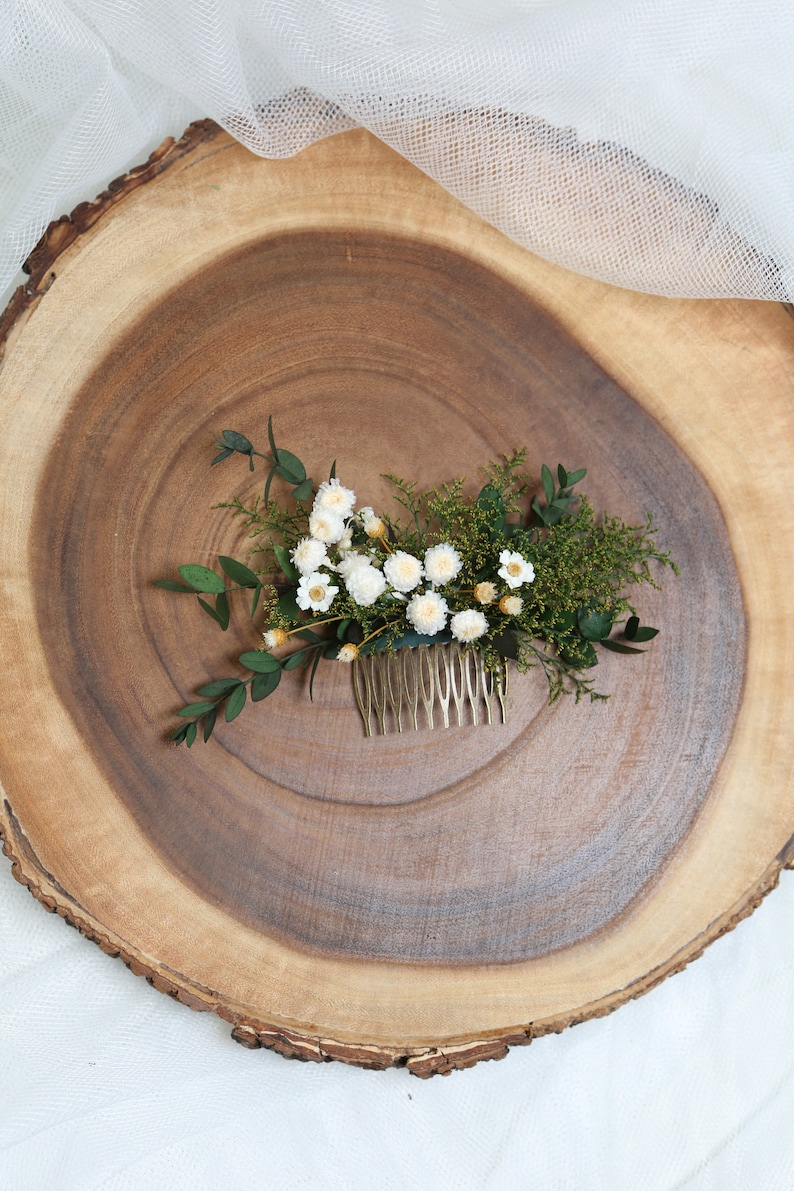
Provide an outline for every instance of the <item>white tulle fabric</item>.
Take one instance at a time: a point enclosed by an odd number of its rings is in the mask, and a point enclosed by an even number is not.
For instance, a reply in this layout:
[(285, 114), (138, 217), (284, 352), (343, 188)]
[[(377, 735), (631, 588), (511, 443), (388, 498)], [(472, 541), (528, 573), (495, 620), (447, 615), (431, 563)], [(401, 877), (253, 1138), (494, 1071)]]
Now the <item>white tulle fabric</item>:
[(353, 0), (5, 0), (0, 6), (0, 290), (7, 283), (50, 219), (152, 147), (164, 130), (178, 133), (190, 119), (209, 114), (259, 155), (293, 155), (312, 140), (363, 123), (511, 237), (551, 260), (616, 284), (662, 294), (794, 298), (794, 7), (789, 0)]
[[(0, 292), (47, 225), (197, 117), (211, 115), (259, 154), (282, 156), (355, 123), (365, 124), (510, 235), (557, 262), (619, 284), (667, 294), (794, 297), (794, 9), (789, 0), (489, 0), (271, 0), (0, 0)], [(794, 967), (791, 960), (794, 878), (790, 873), (757, 913), (682, 974), (607, 1019), (592, 1021), (494, 1063), (424, 1084), (397, 1070), (378, 1075), (340, 1066), (306, 1066), (234, 1046), (225, 1024), (174, 1005), (40, 908), (0, 861), (0, 1183), (5, 1191), (168, 1188), (172, 1191), (326, 1190), (553, 1191), (790, 1191), (794, 1184)]]

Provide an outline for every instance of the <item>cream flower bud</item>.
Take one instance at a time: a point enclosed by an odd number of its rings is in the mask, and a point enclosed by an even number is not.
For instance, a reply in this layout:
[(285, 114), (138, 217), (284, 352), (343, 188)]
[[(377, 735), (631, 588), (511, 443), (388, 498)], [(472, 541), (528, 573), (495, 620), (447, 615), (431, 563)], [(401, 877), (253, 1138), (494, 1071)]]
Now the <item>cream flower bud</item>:
[(286, 643), (288, 636), (285, 630), (281, 628), (276, 628), (264, 632), (263, 636), (266, 647), (270, 649), (278, 647)]
[(357, 646), (352, 643), (345, 643), (339, 650), (337, 656), (337, 660), (344, 663), (352, 663), (358, 656), (359, 651)]
[(496, 598), (498, 593), (495, 584), (489, 581), (485, 581), (477, 584), (474, 589), (474, 597), (477, 602), (484, 605), (492, 603)]
[(499, 602), (499, 609), (504, 615), (511, 616), (518, 616), (523, 608), (523, 600), (521, 597), (512, 595), (504, 595)]

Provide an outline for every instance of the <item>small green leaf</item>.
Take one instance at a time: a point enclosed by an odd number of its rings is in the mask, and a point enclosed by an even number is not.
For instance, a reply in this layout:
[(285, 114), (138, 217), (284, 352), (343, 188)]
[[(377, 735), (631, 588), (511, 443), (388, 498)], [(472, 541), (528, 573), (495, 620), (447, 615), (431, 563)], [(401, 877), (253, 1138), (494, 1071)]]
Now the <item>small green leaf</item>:
[(195, 720), (187, 726), (187, 730), (185, 736), (185, 741), (188, 748), (190, 748), (196, 739), (197, 727)]
[(153, 585), (159, 588), (171, 591), (182, 592), (186, 592), (191, 594), (195, 594), (195, 588), (183, 583), (173, 580), (156, 580)]
[(330, 472), (329, 479), (332, 480), (336, 477), (336, 460), (334, 460)]
[(223, 618), (211, 605), (199, 596), (198, 599), (198, 603), (205, 612), (224, 629), (228, 624), (224, 626)]
[(219, 623), (224, 632), (228, 629), (230, 618), (230, 611), (228, 597), (228, 593), (225, 591), (216, 597), (215, 608), (218, 618)]
[(309, 685), (309, 689), (310, 701), (313, 700), (313, 686), (314, 680), (320, 660), (324, 656), (326, 656), (326, 651), (321, 648), (317, 648), (314, 659), (310, 676)]
[(580, 482), (584, 478), (587, 473), (587, 469), (583, 468), (573, 472), (569, 472), (567, 476), (567, 485), (572, 486)]
[(205, 714), (214, 708), (215, 703), (207, 701), (193, 703), (185, 706), (176, 713), (181, 717), (199, 717)]
[(603, 647), (614, 652), (624, 654), (640, 654), (647, 651), (629, 646), (617, 640), (611, 639), (603, 639), (598, 643)]
[(582, 636), (588, 641), (601, 641), (608, 636), (611, 631), (613, 622), (611, 616), (605, 611), (593, 608), (585, 607), (577, 610), (577, 623)]
[(311, 498), (313, 491), (313, 481), (309, 476), (293, 489), (293, 497), (298, 501), (307, 501)]
[(282, 664), (284, 670), (292, 670), (297, 668), (306, 661), (307, 649), (300, 649), (287, 657)]
[(255, 673), (265, 673), (281, 669), (281, 662), (271, 654), (265, 651), (259, 650), (245, 652), (239, 656), (239, 663)]
[(297, 620), (301, 614), (301, 610), (298, 606), (296, 599), (296, 593), (294, 589), (289, 589), (280, 596), (277, 602), (277, 607), (280, 613), (289, 620)]
[(240, 680), (233, 678), (227, 678), (212, 681), (198, 689), (197, 693), (202, 696), (215, 698), (224, 696), (230, 693), (236, 686), (240, 685)]
[(185, 738), (189, 724), (183, 724), (170, 735), (169, 740), (177, 744), (182, 743)]
[(268, 436), (269, 442), (274, 459), (277, 457), (277, 450), (274, 437), (272, 425), (272, 415), (270, 415), (268, 419)]
[(552, 474), (547, 465), (543, 464), (541, 471), (541, 477), (544, 494), (546, 498), (547, 504), (553, 501), (555, 493), (555, 488)]
[(281, 670), (280, 669), (263, 674), (261, 673), (255, 676), (251, 683), (251, 697), (252, 701), (259, 701), (270, 695), (276, 688), (280, 682), (281, 674)]
[(569, 483), (567, 471), (562, 464), (558, 464), (557, 472), (560, 488), (565, 489)]
[(264, 502), (266, 506), (269, 501), (269, 494), (271, 485), (273, 478), (277, 471), (277, 465), (274, 465), (268, 475), (264, 491)]
[(212, 734), (215, 725), (217, 714), (217, 708), (214, 708), (211, 712), (207, 714), (204, 724), (203, 738), (205, 743), (207, 742)]
[(640, 624), (639, 617), (632, 615), (627, 621), (624, 630), (624, 636), (629, 640), (633, 640)]
[(254, 591), (250, 614), (252, 618), (255, 615), (258, 603), (262, 590), (262, 583), (258, 581)]
[(227, 700), (224, 713), (226, 722), (230, 722), (236, 718), (243, 709), (247, 696), (247, 689), (245, 684), (240, 684), (231, 694)]
[(298, 583), (300, 579), (300, 573), (291, 560), (289, 552), (285, 547), (273, 542), (273, 551), (280, 567), (282, 571), (288, 579), (294, 583)]
[(235, 582), (244, 587), (254, 587), (259, 583), (259, 579), (253, 571), (244, 564), (232, 558), (225, 556), (219, 556), (219, 563), (225, 573)]
[(226, 589), (225, 581), (211, 569), (197, 564), (186, 564), (178, 568), (178, 572), (182, 577), (194, 590), (205, 593), (218, 594)]
[(231, 456), (235, 452), (230, 448), (220, 449), (212, 460), (210, 466), (213, 466)]
[(646, 642), (652, 640), (659, 632), (659, 630), (648, 626), (642, 626), (637, 629), (632, 639), (636, 642)]
[(233, 430), (223, 430), (221, 438), (226, 448), (240, 453), (249, 454), (254, 450), (253, 446), (249, 440), (244, 436)]
[(351, 618), (349, 617), (342, 620), (338, 626), (336, 635), (339, 640), (344, 640), (345, 634), (351, 622)]
[(277, 463), (277, 469), (280, 476), (290, 483), (297, 485), (303, 482), (306, 478), (306, 472), (303, 464), (294, 454), (283, 449), (279, 449), (274, 452)]

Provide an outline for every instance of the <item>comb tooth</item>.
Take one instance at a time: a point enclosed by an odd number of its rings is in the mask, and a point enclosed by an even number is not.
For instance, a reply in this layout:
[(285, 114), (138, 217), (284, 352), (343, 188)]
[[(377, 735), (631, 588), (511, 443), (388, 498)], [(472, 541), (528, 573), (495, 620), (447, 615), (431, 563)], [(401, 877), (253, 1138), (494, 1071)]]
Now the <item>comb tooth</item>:
[(433, 658), (430, 647), (423, 645), (418, 648), (417, 668), (420, 692), (427, 719), (428, 728), (432, 730), (434, 726), (433, 711), (436, 685), (435, 680)]
[(367, 659), (360, 659), (356, 658), (353, 663), (353, 672), (354, 690), (358, 707), (364, 724), (366, 737), (372, 737), (372, 727), (371, 723), (372, 703), (371, 669)]
[(450, 727), (450, 704), (454, 705), (458, 726), (469, 722), (464, 713), (466, 703), (470, 709), (472, 725), (494, 722), (495, 707), (498, 701), (503, 724), (507, 722), (507, 705), (509, 672), (506, 666), (496, 671), (485, 671), (481, 656), (474, 651), (465, 651), (456, 643), (401, 649), (394, 656), (375, 651), (354, 661), (352, 669), (355, 698), (368, 737), (376, 733), (375, 722), (381, 736), (392, 730), (403, 733), (403, 712), (407, 713), (414, 731), (419, 730), (419, 707), (424, 708), (428, 728), (432, 730), (435, 724), (436, 705), (440, 706), (444, 727)]

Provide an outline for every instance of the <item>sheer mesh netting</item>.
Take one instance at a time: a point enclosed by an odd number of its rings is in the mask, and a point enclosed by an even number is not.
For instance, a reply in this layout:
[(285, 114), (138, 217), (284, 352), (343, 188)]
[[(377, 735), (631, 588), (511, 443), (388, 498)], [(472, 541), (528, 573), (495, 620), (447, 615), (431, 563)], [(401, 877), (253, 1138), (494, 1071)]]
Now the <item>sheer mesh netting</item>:
[(318, 138), (363, 124), (518, 242), (557, 263), (618, 285), (668, 295), (794, 299), (794, 6), (787, 0), (342, 0), (7, 0), (0, 7), (0, 291), (7, 284), (48, 223), (195, 118), (210, 115), (255, 152), (266, 157), (291, 156)]

